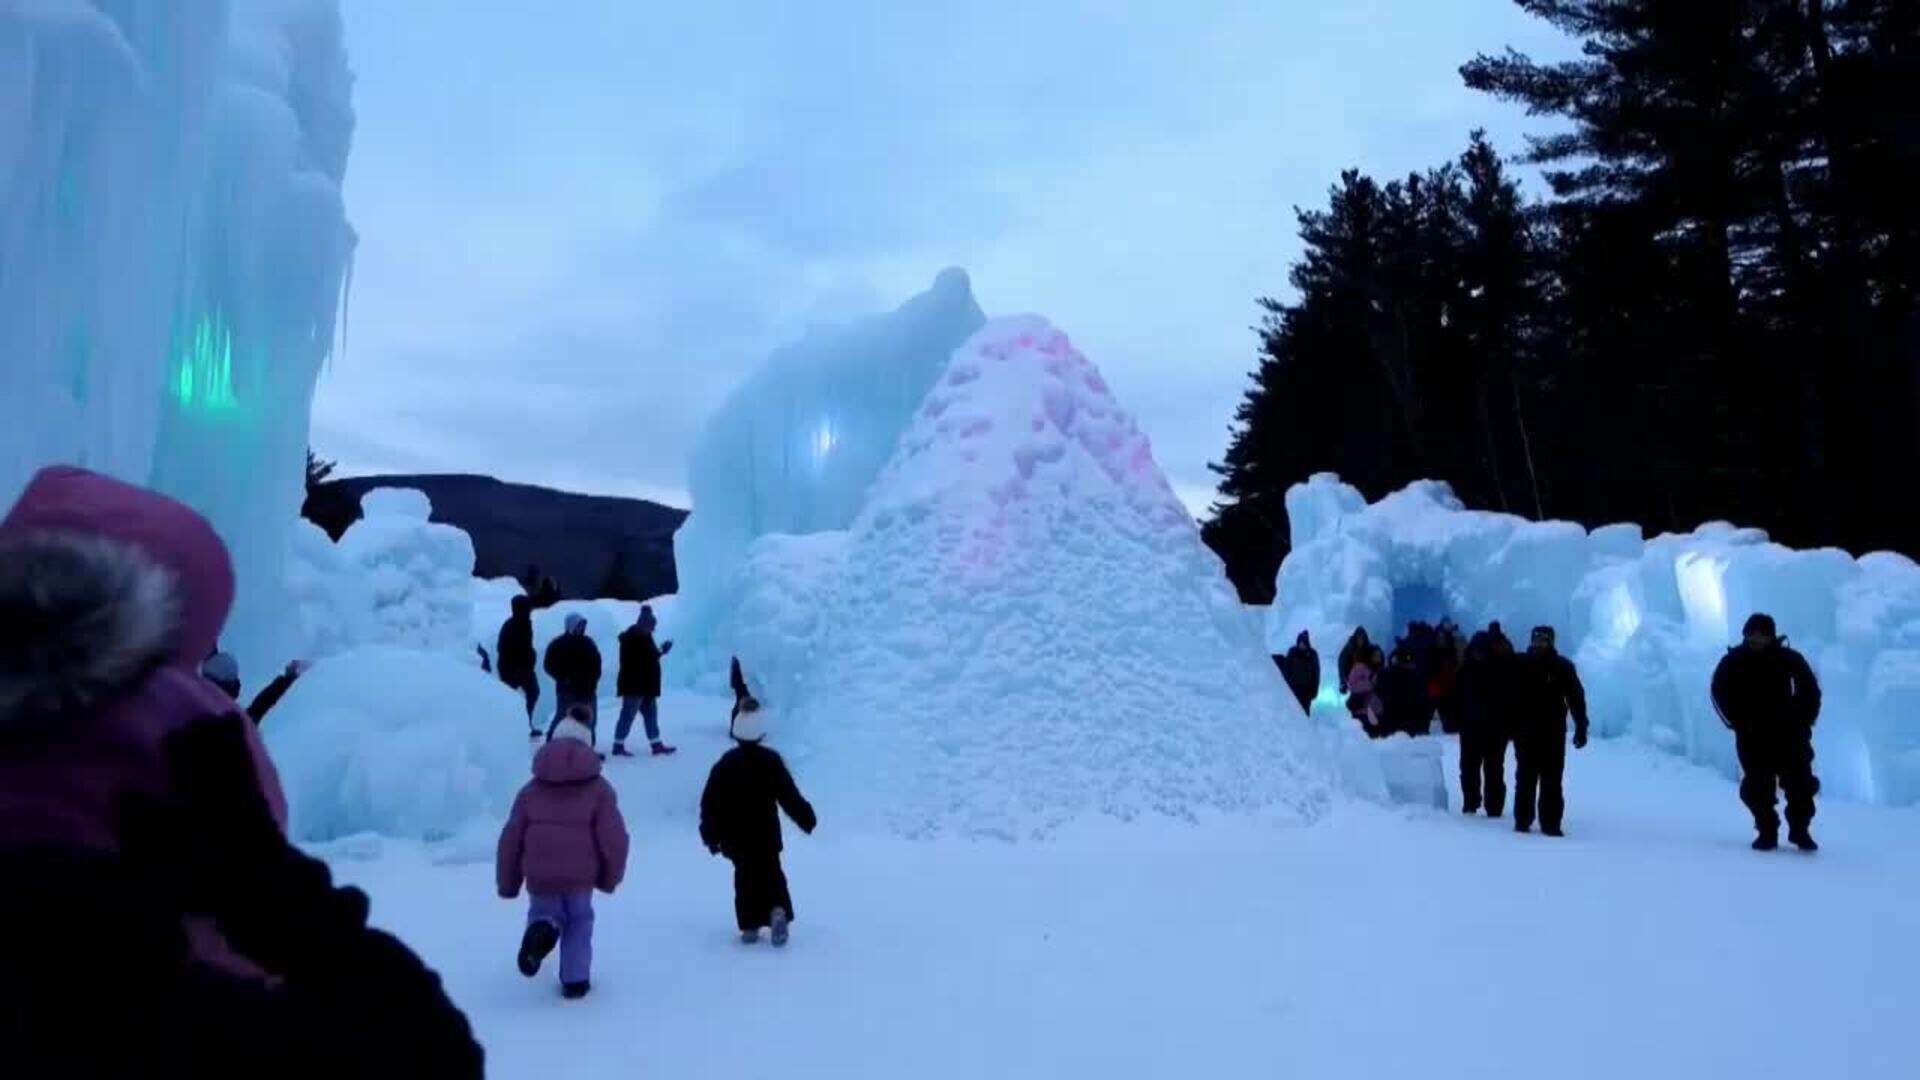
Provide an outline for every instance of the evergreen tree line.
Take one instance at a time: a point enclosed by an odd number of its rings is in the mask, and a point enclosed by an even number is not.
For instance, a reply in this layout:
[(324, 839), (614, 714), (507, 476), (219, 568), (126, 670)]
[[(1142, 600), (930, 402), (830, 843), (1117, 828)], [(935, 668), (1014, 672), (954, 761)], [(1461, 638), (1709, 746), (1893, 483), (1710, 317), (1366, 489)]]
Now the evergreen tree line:
[(1558, 121), (1549, 133), (1531, 137), (1520, 162), (1541, 167), (1549, 197), (1530, 200), (1486, 137), (1476, 132), (1459, 159), (1387, 184), (1350, 170), (1333, 187), (1326, 207), (1297, 213), (1304, 250), (1291, 272), (1292, 299), (1261, 299), (1260, 359), (1221, 464), (1220, 500), (1204, 531), (1246, 599), (1267, 602), (1287, 540), (1284, 491), (1316, 471), (1336, 471), (1373, 499), (1420, 477), (1448, 480), (1467, 506), (1584, 522), (1639, 521), (1654, 533), (1721, 519), (1765, 528), (1786, 544), (1920, 552), (1910, 501), (1920, 450), (1920, 0), (1515, 0), (1581, 41), (1580, 59), (1546, 64), (1514, 52), (1479, 56), (1461, 68), (1466, 84)]

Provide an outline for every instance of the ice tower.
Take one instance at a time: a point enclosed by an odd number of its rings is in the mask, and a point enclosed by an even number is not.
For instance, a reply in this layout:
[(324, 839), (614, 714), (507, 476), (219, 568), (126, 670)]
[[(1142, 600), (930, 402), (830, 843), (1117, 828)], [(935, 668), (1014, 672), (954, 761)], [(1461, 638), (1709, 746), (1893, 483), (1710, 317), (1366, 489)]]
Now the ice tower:
[(285, 602), (283, 565), (302, 493), (302, 464), (314, 381), (331, 345), (355, 237), (345, 218), (340, 188), (352, 133), (351, 88), (336, 0), (54, 0), (0, 9), (0, 246), (0, 505), (10, 501), (37, 467), (55, 461), (79, 463), (172, 493), (209, 515), (233, 550), (242, 587), (228, 642), (250, 675), (277, 667), (300, 647)]
[(956, 348), (985, 321), (964, 271), (949, 268), (938, 275), (930, 288), (890, 313), (812, 335), (773, 353), (712, 417), (690, 456), (689, 485), (694, 511), (674, 540), (680, 595), (672, 629), (676, 639), (676, 674), (713, 675), (724, 670), (727, 657), (709, 648), (714, 620), (725, 615), (723, 596), (754, 539), (767, 534), (807, 534), (846, 528), (858, 511), (868, 486), (894, 451), (902, 431)]

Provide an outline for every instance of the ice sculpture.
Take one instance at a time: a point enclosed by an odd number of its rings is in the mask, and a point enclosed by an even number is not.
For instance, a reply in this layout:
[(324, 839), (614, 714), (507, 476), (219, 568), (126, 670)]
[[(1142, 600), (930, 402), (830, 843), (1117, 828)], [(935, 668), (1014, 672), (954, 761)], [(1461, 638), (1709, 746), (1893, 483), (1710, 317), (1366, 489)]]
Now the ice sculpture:
[(946, 832), (1012, 837), (1044, 832), (1082, 814), (1196, 816), (1228, 810), (1294, 821), (1316, 815), (1328, 790), (1316, 743), (1216, 560), (1157, 466), (1146, 438), (1114, 400), (1097, 370), (1043, 319), (1026, 317), (993, 321), (959, 350), (917, 412), (850, 528), (845, 533), (762, 539), (734, 595), (734, 619), (718, 636), (762, 676), (777, 735), (837, 817), (886, 823), (908, 834)]
[(674, 539), (679, 588), (676, 675), (724, 676), (727, 657), (709, 648), (713, 622), (725, 613), (720, 598), (755, 538), (769, 534), (804, 534), (845, 528), (859, 509), (865, 491), (895, 449), (900, 434), (955, 349), (985, 322), (963, 270), (949, 269), (939, 274), (928, 291), (911, 298), (895, 312), (813, 335), (773, 353), (710, 420), (688, 460), (693, 514)]
[(275, 669), (299, 649), (282, 576), (299, 504), (312, 384), (330, 348), (354, 236), (345, 219), (340, 189), (352, 130), (351, 84), (335, 0), (93, 0), (0, 3), (0, 245), (0, 505), (10, 501), (34, 469), (55, 460), (82, 464), (168, 491), (207, 513), (233, 550), (241, 586), (226, 645), (254, 676)]
[(1920, 566), (1901, 556), (1881, 552), (1855, 559), (1838, 550), (1795, 551), (1769, 542), (1764, 532), (1714, 522), (1688, 534), (1644, 538), (1638, 525), (1615, 525), (1597, 529), (1463, 510), (1444, 483), (1420, 482), (1370, 505), (1335, 476), (1322, 473), (1287, 493), (1294, 547), (1282, 566), (1267, 639), (1276, 649), (1306, 628), (1322, 649), (1327, 680), (1334, 679), (1332, 655), (1354, 626), (1365, 626), (1376, 641), (1391, 641), (1409, 618), (1449, 615), (1466, 627), (1501, 619), (1518, 641), (1533, 624), (1553, 624), (1585, 676), (1597, 733), (1633, 736), (1733, 776), (1738, 772), (1732, 742), (1706, 692), (1712, 671), (1750, 612), (1768, 611), (1821, 677), (1827, 704), (1814, 738), (1824, 786), (1832, 794), (1898, 804), (1920, 803), (1920, 730), (1910, 705), (1920, 698)]

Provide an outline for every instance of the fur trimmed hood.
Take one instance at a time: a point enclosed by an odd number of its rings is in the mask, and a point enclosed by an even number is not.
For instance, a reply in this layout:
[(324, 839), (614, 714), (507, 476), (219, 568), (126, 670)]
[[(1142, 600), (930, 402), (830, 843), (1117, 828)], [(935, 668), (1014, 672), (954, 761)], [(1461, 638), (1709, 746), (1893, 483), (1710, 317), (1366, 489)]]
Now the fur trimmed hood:
[(0, 725), (21, 717), (68, 713), (100, 705), (129, 690), (157, 666), (175, 666), (192, 672), (214, 646), (232, 604), (235, 578), (224, 543), (204, 518), (175, 500), (85, 470), (58, 466), (39, 472), (0, 525)]

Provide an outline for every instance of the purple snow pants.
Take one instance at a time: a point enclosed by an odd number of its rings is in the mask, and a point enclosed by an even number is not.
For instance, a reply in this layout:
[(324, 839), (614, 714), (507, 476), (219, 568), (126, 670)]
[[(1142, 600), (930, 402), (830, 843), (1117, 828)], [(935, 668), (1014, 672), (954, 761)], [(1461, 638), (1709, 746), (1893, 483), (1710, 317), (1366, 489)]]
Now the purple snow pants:
[(589, 982), (590, 975), (594, 916), (591, 888), (557, 895), (530, 894), (529, 922), (544, 921), (560, 929), (560, 977), (563, 984)]

